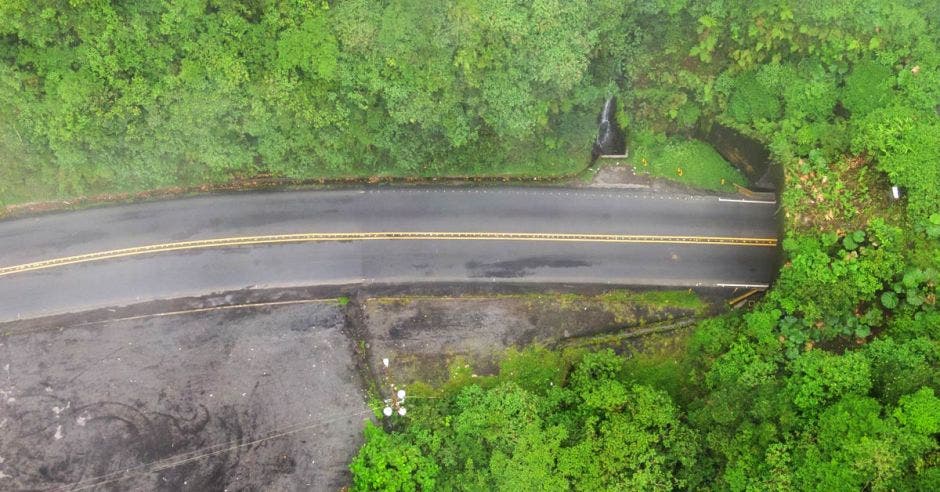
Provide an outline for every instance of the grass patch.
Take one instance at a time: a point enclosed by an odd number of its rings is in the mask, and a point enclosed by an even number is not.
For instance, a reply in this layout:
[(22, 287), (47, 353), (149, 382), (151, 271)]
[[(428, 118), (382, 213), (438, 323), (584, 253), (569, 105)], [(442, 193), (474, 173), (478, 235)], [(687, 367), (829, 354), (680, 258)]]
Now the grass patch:
[[(447, 298), (468, 300), (473, 299), (483, 300), (496, 299), (527, 299), (532, 301), (549, 302), (561, 309), (572, 308), (583, 302), (599, 302), (608, 306), (627, 303), (646, 304), (652, 309), (663, 308), (674, 308), (687, 309), (703, 312), (708, 306), (692, 289), (678, 290), (659, 290), (637, 291), (625, 289), (616, 289), (596, 294), (556, 293), (547, 292), (520, 294), (497, 294), (456, 296)], [(373, 298), (369, 301), (384, 304), (401, 304), (417, 300), (426, 300), (445, 299), (445, 297), (426, 295), (415, 295), (411, 296), (385, 297)]]
[(552, 294), (526, 294), (534, 302), (543, 305), (550, 305), (558, 310), (575, 311), (598, 308), (612, 314), (616, 323), (627, 326), (642, 326), (660, 314), (664, 314), (666, 318), (671, 318), (675, 315), (684, 316), (702, 316), (708, 311), (708, 305), (693, 290), (666, 290), (634, 291), (622, 289), (609, 291), (594, 295), (564, 293)]
[(685, 385), (683, 383), (685, 372), (678, 359), (683, 353), (679, 352), (674, 354), (651, 354), (640, 352), (627, 359), (625, 365), (629, 380), (635, 384), (646, 384), (664, 390), (677, 400), (682, 396)]
[(687, 356), (687, 346), (689, 338), (694, 331), (694, 327), (686, 327), (675, 331), (656, 333), (645, 335), (642, 340), (642, 349), (634, 351), (625, 361), (625, 370), (628, 380), (636, 384), (647, 384), (665, 391), (676, 401), (685, 404), (691, 401), (693, 392), (690, 362)]
[(638, 173), (668, 179), (699, 188), (717, 191), (735, 191), (734, 184), (746, 186), (747, 182), (743, 174), (726, 161), (714, 148), (702, 141), (683, 139), (645, 132), (638, 132), (634, 139), (634, 145), (631, 162)]
[(692, 290), (674, 290), (637, 292), (625, 290), (615, 290), (600, 295), (599, 297), (605, 304), (610, 305), (622, 303), (629, 303), (644, 304), (656, 309), (674, 308), (694, 310), (698, 314), (703, 314), (708, 306)]
[(408, 384), (408, 394), (426, 398), (436, 398), (457, 394), (463, 388), (471, 384), (490, 389), (504, 382), (512, 382), (527, 390), (540, 394), (548, 393), (552, 387), (563, 387), (570, 371), (585, 355), (610, 348), (624, 353), (624, 360), (620, 375), (624, 382), (651, 386), (667, 392), (675, 401), (688, 402), (692, 392), (689, 361), (685, 357), (688, 339), (693, 327), (684, 327), (677, 330), (647, 334), (632, 339), (625, 333), (597, 335), (555, 348), (548, 348), (538, 343), (521, 347), (510, 347), (496, 356), (499, 371), (494, 374), (476, 374), (472, 362), (461, 356), (454, 357), (447, 366), (448, 377), (440, 384), (432, 384), (427, 381), (414, 381)]

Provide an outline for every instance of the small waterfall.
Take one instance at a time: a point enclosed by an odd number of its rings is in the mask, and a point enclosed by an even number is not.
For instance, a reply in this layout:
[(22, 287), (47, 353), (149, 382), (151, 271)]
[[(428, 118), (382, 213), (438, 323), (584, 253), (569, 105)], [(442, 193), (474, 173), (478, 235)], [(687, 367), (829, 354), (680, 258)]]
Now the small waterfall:
[(603, 109), (598, 118), (598, 136), (592, 148), (592, 162), (602, 155), (627, 155), (625, 140), (623, 133), (616, 119), (616, 98), (612, 96), (606, 100)]

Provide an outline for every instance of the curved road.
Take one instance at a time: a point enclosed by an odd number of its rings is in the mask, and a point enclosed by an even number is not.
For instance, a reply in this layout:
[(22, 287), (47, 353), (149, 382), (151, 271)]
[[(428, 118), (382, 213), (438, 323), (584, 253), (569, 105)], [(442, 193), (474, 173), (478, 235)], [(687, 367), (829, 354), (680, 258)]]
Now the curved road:
[(309, 285), (436, 282), (603, 283), (617, 285), (697, 286), (766, 286), (776, 271), (776, 204), (767, 201), (615, 190), (504, 187), (500, 188), (381, 188), (325, 191), (234, 194), (105, 207), (0, 222), (0, 321), (4, 321), (231, 290)]

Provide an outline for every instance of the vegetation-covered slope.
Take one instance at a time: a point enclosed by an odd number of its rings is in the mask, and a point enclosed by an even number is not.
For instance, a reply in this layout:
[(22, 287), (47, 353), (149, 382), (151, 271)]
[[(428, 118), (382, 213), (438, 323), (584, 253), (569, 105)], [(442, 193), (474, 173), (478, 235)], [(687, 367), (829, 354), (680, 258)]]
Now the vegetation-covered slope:
[[(357, 488), (547, 490), (620, 488), (642, 490), (714, 488), (736, 490), (940, 490), (940, 312), (937, 305), (940, 254), (940, 9), (931, 1), (722, 1), (631, 2), (591, 63), (595, 74), (607, 73), (623, 82), (620, 95), (634, 130), (679, 133), (705, 121), (719, 121), (766, 142), (784, 169), (785, 263), (771, 292), (748, 313), (735, 312), (699, 324), (676, 368), (664, 373), (609, 354), (560, 354), (537, 350), (510, 356), (499, 375), (490, 379), (455, 379), (454, 384), (410, 402), (410, 413), (384, 430), (368, 427), (367, 442), (352, 466)], [(887, 196), (892, 183), (905, 187), (908, 195), (896, 203)]]
[(288, 177), (487, 175), (541, 176), (575, 172), (587, 165), (598, 109), (613, 83), (609, 73), (594, 74), (591, 64), (607, 34), (617, 29), (623, 8), (612, 3), (600, 11), (582, 2), (428, 2), (423, 0), (318, 2), (188, 0), (123, 2), (5, 0), (0, 5), (0, 200), (16, 201), (105, 190), (121, 190), (203, 182), (266, 172)]

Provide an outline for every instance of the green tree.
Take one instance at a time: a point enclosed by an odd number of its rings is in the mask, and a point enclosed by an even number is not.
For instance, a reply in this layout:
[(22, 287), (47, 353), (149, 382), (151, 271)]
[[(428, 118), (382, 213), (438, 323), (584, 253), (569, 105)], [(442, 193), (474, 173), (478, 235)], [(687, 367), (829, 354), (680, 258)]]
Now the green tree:
[(841, 101), (845, 108), (852, 112), (854, 117), (861, 117), (883, 106), (891, 100), (894, 87), (894, 78), (891, 68), (872, 61), (865, 61), (855, 65), (850, 73), (845, 79), (841, 97)]
[(439, 468), (432, 458), (424, 455), (421, 449), (409, 442), (405, 436), (385, 433), (368, 420), (364, 428), (365, 442), (350, 466), (354, 479), (355, 489), (364, 490), (409, 491), (434, 489)]

